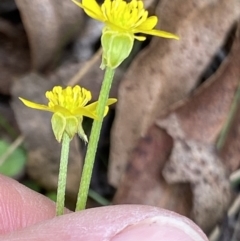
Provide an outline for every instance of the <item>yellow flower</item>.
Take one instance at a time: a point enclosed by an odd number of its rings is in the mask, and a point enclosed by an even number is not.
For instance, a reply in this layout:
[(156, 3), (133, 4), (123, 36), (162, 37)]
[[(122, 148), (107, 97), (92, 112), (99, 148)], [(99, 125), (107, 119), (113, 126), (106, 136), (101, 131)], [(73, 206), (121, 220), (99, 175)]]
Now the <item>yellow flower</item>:
[[(158, 20), (157, 16), (152, 16), (148, 17), (148, 11), (145, 10), (142, 0), (133, 0), (128, 3), (123, 0), (105, 0), (103, 4), (100, 7), (95, 0), (82, 0), (82, 2), (78, 2), (77, 0), (71, 0), (83, 9), (87, 15), (106, 24), (103, 30), (102, 40), (103, 54), (103, 61), (102, 65), (105, 65), (112, 68), (116, 68), (123, 60), (127, 58), (131, 51), (133, 46), (134, 39), (144, 41), (147, 37), (136, 35), (140, 33), (157, 36), (167, 38), (179, 39), (179, 37), (171, 33), (154, 29), (156, 25)], [(112, 55), (115, 55), (113, 62), (111, 59)], [(120, 57), (116, 57), (117, 53)], [(122, 39), (123, 43), (120, 43)], [(116, 61), (117, 58), (120, 61)], [(106, 34), (108, 36), (103, 36)]]
[(148, 11), (144, 10), (143, 0), (133, 0), (128, 3), (123, 0), (105, 0), (101, 7), (97, 3), (95, 0), (82, 0), (82, 3), (75, 0), (71, 0), (79, 6), (92, 18), (105, 23), (108, 29), (113, 30), (120, 32), (125, 32), (130, 33), (137, 39), (141, 41), (145, 40), (147, 38), (144, 36), (137, 36), (134, 34), (140, 33), (158, 36), (160, 37), (169, 38), (179, 39), (179, 37), (171, 33), (163, 31), (153, 29), (156, 25), (158, 20), (157, 16), (148, 17)]
[[(82, 121), (84, 116), (94, 119), (98, 119), (96, 111), (98, 101), (88, 105), (86, 104), (92, 99), (91, 92), (77, 85), (74, 88), (69, 86), (64, 89), (59, 86), (55, 86), (51, 91), (46, 91), (46, 98), (49, 100), (48, 105), (44, 105), (35, 103), (22, 98), (18, 98), (27, 106), (36, 109), (46, 111), (53, 112), (52, 120), (51, 121), (54, 134), (57, 140), (61, 143), (62, 137), (64, 132), (66, 132), (72, 140), (72, 138), (77, 132), (81, 138), (87, 143), (87, 137), (84, 132), (82, 128)], [(105, 108), (104, 117), (110, 108), (108, 106), (116, 102), (117, 100), (113, 98), (109, 98)]]

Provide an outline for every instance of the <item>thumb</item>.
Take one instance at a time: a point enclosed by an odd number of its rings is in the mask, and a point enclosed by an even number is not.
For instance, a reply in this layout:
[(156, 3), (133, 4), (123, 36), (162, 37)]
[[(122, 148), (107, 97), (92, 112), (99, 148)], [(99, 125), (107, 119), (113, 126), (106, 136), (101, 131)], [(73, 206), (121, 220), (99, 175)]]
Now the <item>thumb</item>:
[(62, 216), (53, 218), (7, 235), (1, 237), (1, 241), (26, 240), (32, 240), (36, 241), (41, 240), (64, 240), (69, 241), (73, 240), (96, 241), (128, 241), (132, 240), (147, 241), (157, 241), (161, 240), (168, 241), (207, 241), (208, 239), (200, 229), (193, 222), (186, 218), (172, 212), (154, 207), (137, 205), (118, 205), (112, 206), (89, 209), (79, 212), (67, 214)]
[(165, 210), (160, 210), (160, 215), (155, 216), (144, 219), (134, 224), (127, 227), (117, 234), (115, 236), (111, 241), (130, 241), (134, 240), (145, 241), (157, 241), (161, 240), (168, 241), (205, 241), (209, 239), (205, 236), (202, 232), (193, 222), (184, 217), (172, 212)]

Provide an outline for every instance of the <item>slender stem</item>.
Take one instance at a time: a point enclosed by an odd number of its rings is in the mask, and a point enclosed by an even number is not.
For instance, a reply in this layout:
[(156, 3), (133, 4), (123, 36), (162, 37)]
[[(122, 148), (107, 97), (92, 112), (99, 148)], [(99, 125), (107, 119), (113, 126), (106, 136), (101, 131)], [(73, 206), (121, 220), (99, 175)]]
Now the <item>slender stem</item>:
[(56, 211), (56, 215), (58, 216), (63, 214), (64, 213), (65, 195), (66, 186), (67, 174), (67, 170), (69, 151), (70, 140), (69, 136), (65, 133), (63, 135), (60, 162), (59, 175), (57, 192)]
[(238, 107), (240, 103), (240, 82), (239, 84), (236, 92), (231, 106), (230, 109), (228, 117), (225, 123), (217, 141), (217, 143), (216, 145), (218, 150), (222, 148), (225, 143), (226, 139), (233, 121), (234, 118)]
[(106, 68), (106, 69), (99, 97), (97, 109), (97, 115), (99, 118), (98, 120), (94, 120), (91, 132), (90, 138), (83, 168), (81, 180), (79, 188), (78, 199), (77, 197), (76, 211), (77, 211), (85, 209), (87, 200), (90, 183), (95, 157), (101, 129), (103, 120), (104, 113), (110, 90), (114, 74), (114, 70), (109, 68)]

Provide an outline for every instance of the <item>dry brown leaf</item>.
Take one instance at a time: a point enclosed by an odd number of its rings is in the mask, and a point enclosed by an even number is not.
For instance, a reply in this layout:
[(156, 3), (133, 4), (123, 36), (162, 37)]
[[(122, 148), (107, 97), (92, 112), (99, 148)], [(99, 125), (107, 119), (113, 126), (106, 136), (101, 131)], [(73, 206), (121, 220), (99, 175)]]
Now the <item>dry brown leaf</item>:
[[(11, 86), (13, 81), (18, 77), (24, 74), (30, 70), (30, 60), (29, 51), (26, 34), (20, 24), (14, 25), (6, 20), (0, 18), (0, 77), (0, 93), (7, 95), (9, 95)], [(18, 60), (21, 59), (21, 61)]]
[(15, 0), (18, 7), (28, 36), (31, 49), (32, 65), (34, 69), (39, 70), (56, 61), (63, 47), (72, 40), (80, 31), (83, 24), (83, 17), (84, 13), (71, 1), (59, 0), (61, 1), (49, 0)]
[(229, 180), (229, 169), (227, 160), (223, 161), (216, 152), (214, 145), (221, 130), (226, 120), (240, 80), (240, 31), (240, 25), (239, 24), (238, 33), (231, 51), (230, 55), (213, 77), (197, 91), (195, 95), (187, 101), (174, 108), (168, 115), (157, 122), (160, 127), (165, 129), (174, 140), (174, 146), (170, 158), (163, 171), (163, 174), (168, 183), (191, 183), (194, 198), (193, 205), (192, 217), (198, 225), (205, 230), (208, 231), (220, 220), (227, 209), (231, 199), (231, 194)]
[(114, 187), (118, 186), (121, 176), (125, 169), (127, 161), (139, 138), (145, 135), (147, 130), (152, 124), (158, 115), (166, 110), (170, 105), (186, 96), (197, 84), (201, 74), (206, 68), (217, 51), (223, 43), (228, 32), (240, 14), (240, 2), (237, 0), (225, 0), (197, 1), (189, 0), (180, 5), (178, 0), (173, 1), (163, 0), (159, 4), (160, 28), (162, 29), (176, 33), (181, 37), (180, 41), (178, 41), (155, 38), (149, 47), (138, 56), (131, 66), (120, 86), (117, 111), (111, 138), (110, 168), (109, 177), (110, 182)]
[(153, 6), (156, 5), (159, 0), (143, 0), (144, 4), (144, 7), (148, 9), (148, 8)]
[[(228, 160), (223, 160), (216, 152), (214, 145), (217, 138), (227, 118), (232, 101), (240, 79), (240, 37), (238, 35), (228, 57), (214, 76), (213, 76), (203, 85), (199, 89), (190, 99), (177, 103), (165, 117), (161, 117), (157, 122), (159, 129), (154, 125), (150, 128), (144, 138), (141, 138), (137, 146), (132, 153), (125, 172), (121, 180), (121, 184), (118, 188), (114, 201), (116, 203), (138, 203), (152, 205), (170, 209), (190, 217), (196, 221), (207, 233), (222, 217), (230, 202), (231, 194), (228, 175), (231, 165), (227, 164)], [(170, 151), (171, 155), (163, 173), (167, 181), (174, 185), (168, 185), (161, 176), (162, 169), (168, 158)], [(182, 183), (191, 184), (191, 190)], [(162, 128), (167, 129), (168, 135), (162, 129)], [(191, 193), (193, 193), (193, 199), (191, 199)], [(171, 152), (172, 144), (173, 148)]]
[(163, 171), (163, 176), (169, 184), (186, 183), (191, 183), (191, 187), (193, 192), (193, 207), (191, 217), (204, 231), (208, 232), (221, 220), (227, 210), (231, 200), (231, 192), (228, 174), (226, 168), (223, 164), (221, 159), (217, 154), (213, 146), (192, 140), (184, 140), (175, 136), (174, 137), (174, 147), (168, 163)]
[(173, 140), (166, 132), (154, 125), (149, 130), (146, 136), (139, 141), (138, 145), (134, 150), (131, 156), (130, 161), (127, 166), (126, 171), (121, 180), (121, 185), (118, 187), (117, 192), (113, 200), (114, 204), (141, 204), (157, 206), (175, 211), (186, 216), (190, 216), (190, 213), (192, 205), (192, 198), (189, 185), (175, 185), (169, 186), (164, 180), (161, 174), (162, 169), (172, 149)]

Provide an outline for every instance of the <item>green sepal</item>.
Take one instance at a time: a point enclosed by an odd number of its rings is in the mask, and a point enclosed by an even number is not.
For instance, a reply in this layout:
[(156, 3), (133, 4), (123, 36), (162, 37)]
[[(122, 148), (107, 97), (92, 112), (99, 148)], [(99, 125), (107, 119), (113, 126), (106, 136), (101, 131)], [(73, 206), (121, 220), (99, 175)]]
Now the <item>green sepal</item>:
[(54, 113), (51, 120), (52, 128), (54, 134), (57, 141), (60, 142), (61, 142), (63, 134), (65, 130), (66, 124), (66, 120), (65, 118), (61, 113), (57, 112), (55, 113)]
[(102, 69), (106, 68), (105, 67), (105, 66), (109, 67), (113, 69), (117, 68), (130, 54), (131, 51), (133, 47), (134, 39), (134, 35), (127, 33), (121, 33), (109, 30), (104, 29), (102, 34), (101, 41), (103, 50), (102, 59), (102, 63), (100, 67)]
[(84, 131), (82, 127), (82, 120), (79, 120), (78, 129), (78, 134), (81, 139), (86, 143), (84, 144), (88, 143), (88, 139), (87, 136)]
[(64, 117), (66, 118), (66, 125), (65, 130), (68, 135), (71, 140), (78, 131), (78, 125), (79, 121), (78, 121), (77, 117), (73, 116)]

